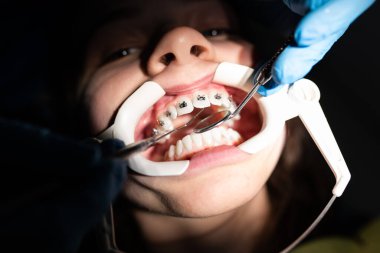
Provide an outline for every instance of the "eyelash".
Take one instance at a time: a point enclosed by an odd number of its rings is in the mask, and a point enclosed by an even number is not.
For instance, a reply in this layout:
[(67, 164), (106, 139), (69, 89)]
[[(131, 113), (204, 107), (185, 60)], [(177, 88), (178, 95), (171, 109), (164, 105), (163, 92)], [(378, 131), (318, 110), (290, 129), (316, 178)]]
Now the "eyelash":
[(103, 64), (105, 64), (125, 57), (130, 56), (140, 50), (136, 47), (127, 47), (125, 48), (121, 48), (107, 56), (103, 62)]
[(206, 37), (210, 39), (214, 39), (221, 38), (219, 39), (225, 38), (232, 34), (232, 31), (230, 29), (224, 28), (213, 28), (208, 30), (202, 31), (202, 34)]

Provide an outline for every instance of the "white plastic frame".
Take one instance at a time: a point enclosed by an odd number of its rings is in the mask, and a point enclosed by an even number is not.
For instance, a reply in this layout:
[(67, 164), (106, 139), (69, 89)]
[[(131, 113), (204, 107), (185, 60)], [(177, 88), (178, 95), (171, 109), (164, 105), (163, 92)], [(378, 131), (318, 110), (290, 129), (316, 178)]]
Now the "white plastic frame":
[[(351, 176), (340, 150), (319, 102), (320, 97), (320, 93), (316, 84), (309, 80), (305, 79), (301, 79), (290, 86), (287, 85), (275, 94), (265, 97), (256, 94), (255, 98), (259, 104), (263, 119), (263, 125), (261, 131), (255, 136), (238, 146), (238, 148), (248, 153), (253, 154), (263, 149), (276, 140), (281, 133), (286, 121), (298, 116), (303, 123), (319, 149), (333, 173), (336, 179), (336, 183), (332, 191), (335, 196), (340, 197), (349, 182)], [(136, 126), (141, 116), (165, 94), (164, 89), (158, 84), (152, 81), (145, 83), (137, 90), (124, 102), (116, 116), (114, 124), (100, 135), (98, 139), (115, 138), (123, 140), (126, 145), (135, 142), (134, 135)], [(149, 176), (172, 176), (179, 175), (185, 172), (189, 165), (189, 160), (161, 162), (154, 162), (147, 159), (140, 154), (136, 154), (128, 159), (129, 167), (133, 170), (141, 174)], [(213, 82), (221, 83), (232, 86), (242, 86), (251, 74), (253, 70), (245, 66), (228, 63), (221, 63), (216, 72)]]
[(259, 97), (258, 101), (262, 109), (264, 121), (264, 126), (262, 131), (268, 132), (259, 136), (260, 140), (251, 139), (250, 141), (259, 141), (261, 145), (265, 146), (265, 142), (269, 141), (271, 135), (276, 136), (279, 134), (286, 121), (298, 116), (301, 120), (323, 156), (335, 176), (336, 182), (332, 192), (335, 196), (340, 197), (344, 191), (351, 177), (349, 170), (330, 127), (321, 106), (319, 102), (320, 96), (320, 91), (315, 83), (307, 79), (301, 79), (289, 87), (288, 85), (278, 92), (267, 97)]

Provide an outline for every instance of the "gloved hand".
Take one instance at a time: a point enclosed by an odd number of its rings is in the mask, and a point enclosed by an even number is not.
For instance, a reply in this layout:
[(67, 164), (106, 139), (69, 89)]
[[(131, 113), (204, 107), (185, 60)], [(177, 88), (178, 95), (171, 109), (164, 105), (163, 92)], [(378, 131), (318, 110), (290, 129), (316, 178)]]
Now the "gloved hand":
[(126, 161), (118, 159), (111, 159), (109, 154), (122, 146), (122, 142), (115, 140), (110, 140), (103, 143), (78, 141), (64, 136), (52, 133), (48, 130), (18, 122), (0, 119), (0, 145), (1, 149), (0, 170), (1, 189), (0, 228), (1, 248), (5, 253), (10, 245), (12, 252), (19, 252), (27, 250), (33, 252), (76, 252), (86, 232), (101, 221), (103, 217), (109, 209), (110, 205), (119, 192), (126, 175)]
[(260, 87), (259, 92), (262, 95), (269, 95), (275, 93), (278, 89), (280, 84), (290, 84), (304, 77), (311, 70), (314, 65), (320, 61), (333, 45), (344, 33), (353, 21), (375, 2), (375, 0), (282, 0), (293, 12), (304, 16), (298, 24), (294, 33), (294, 45), (288, 46), (279, 56), (275, 62), (272, 69), (273, 82), (269, 83), (266, 87)]

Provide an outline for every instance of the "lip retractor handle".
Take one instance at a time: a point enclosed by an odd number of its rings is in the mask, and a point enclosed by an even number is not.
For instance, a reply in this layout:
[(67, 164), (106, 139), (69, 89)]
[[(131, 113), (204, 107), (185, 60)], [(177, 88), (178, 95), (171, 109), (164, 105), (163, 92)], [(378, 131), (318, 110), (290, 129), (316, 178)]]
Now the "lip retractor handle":
[(332, 191), (335, 196), (340, 197), (345, 189), (351, 177), (351, 175), (334, 136), (319, 102), (320, 96), (320, 91), (315, 83), (307, 79), (301, 79), (293, 84), (289, 89), (288, 93), (290, 97), (297, 104), (299, 116), (317, 146), (331, 169), (336, 179), (336, 183)]

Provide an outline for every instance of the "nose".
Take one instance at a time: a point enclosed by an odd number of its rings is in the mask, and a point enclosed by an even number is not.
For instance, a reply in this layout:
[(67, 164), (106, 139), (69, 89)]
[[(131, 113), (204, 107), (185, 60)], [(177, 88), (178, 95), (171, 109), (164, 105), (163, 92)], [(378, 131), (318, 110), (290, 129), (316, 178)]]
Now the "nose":
[(149, 58), (147, 65), (148, 73), (153, 76), (161, 72), (171, 65), (183, 65), (193, 63), (199, 60), (211, 60), (215, 54), (213, 46), (211, 44), (201, 33), (194, 29), (189, 27), (178, 27), (173, 29), (164, 35), (159, 42)]

